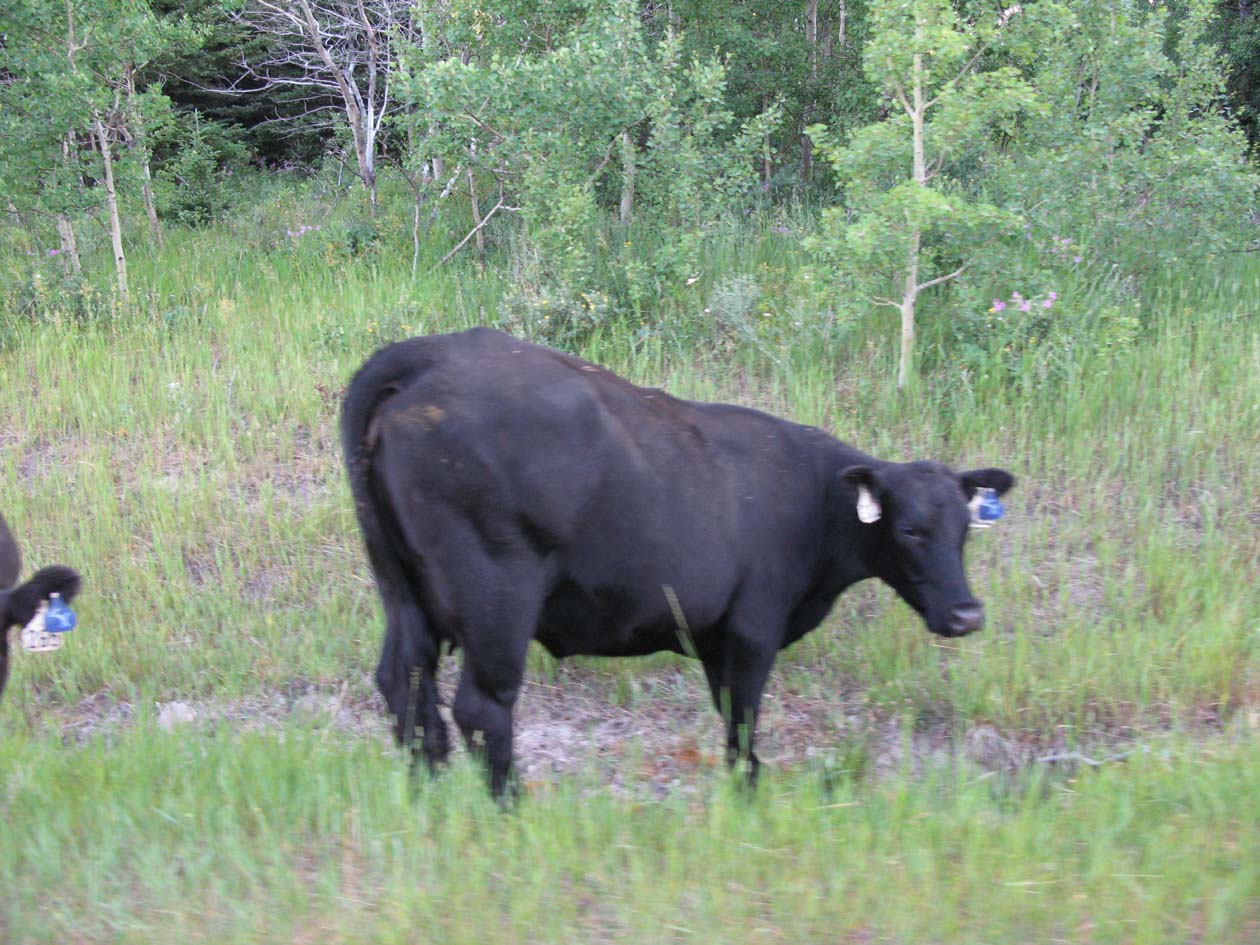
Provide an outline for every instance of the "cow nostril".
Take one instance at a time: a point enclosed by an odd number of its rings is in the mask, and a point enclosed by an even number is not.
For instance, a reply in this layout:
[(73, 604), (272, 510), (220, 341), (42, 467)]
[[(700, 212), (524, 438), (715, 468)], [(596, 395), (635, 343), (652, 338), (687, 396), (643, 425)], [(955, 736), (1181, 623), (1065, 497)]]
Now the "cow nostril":
[(973, 602), (956, 606), (950, 612), (949, 627), (952, 632), (959, 635), (970, 633), (979, 630), (984, 624), (984, 608), (979, 602)]

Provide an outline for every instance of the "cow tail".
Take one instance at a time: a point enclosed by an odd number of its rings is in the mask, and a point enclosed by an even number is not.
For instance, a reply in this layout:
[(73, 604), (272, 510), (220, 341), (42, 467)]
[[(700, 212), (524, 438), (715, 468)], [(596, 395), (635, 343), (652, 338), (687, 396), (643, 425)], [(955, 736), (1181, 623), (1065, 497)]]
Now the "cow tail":
[(376, 583), (383, 597), (405, 600), (408, 604), (405, 622), (424, 622), (416, 606), (419, 588), (414, 587), (412, 572), (404, 559), (406, 540), (389, 496), (379, 485), (373, 472), (378, 437), (377, 416), (382, 406), (423, 374), (429, 365), (421, 338), (383, 348), (363, 366), (350, 382), (342, 405), (341, 428), (343, 452), (356, 513)]
[[(376, 426), (379, 409), (423, 373), (426, 366), (422, 350), (417, 350), (416, 342), (404, 343), (380, 351), (363, 366), (349, 384), (342, 407), (341, 426), (343, 453), (356, 512), (374, 578), (385, 607), (386, 633), (375, 679), (396, 721), (396, 734), (401, 744), (409, 744), (417, 724), (416, 712), (420, 708), (415, 667), (436, 662), (438, 646), (419, 603), (419, 589), (406, 559), (406, 542), (398, 516), (387, 492), (376, 484), (373, 468), (379, 433)], [(435, 730), (441, 726), (429, 719), (434, 731), (424, 737), (438, 745), (444, 740)]]
[(386, 552), (389, 545), (386, 529), (390, 526), (382, 516), (390, 515), (386, 499), (373, 488), (372, 466), (376, 443), (375, 419), (378, 410), (388, 399), (406, 387), (423, 368), (415, 362), (406, 345), (394, 345), (378, 352), (355, 375), (348, 386), (342, 406), (341, 427), (343, 454), (357, 516), (377, 579), (397, 580), (402, 578), (401, 573), (381, 573), (401, 570)]

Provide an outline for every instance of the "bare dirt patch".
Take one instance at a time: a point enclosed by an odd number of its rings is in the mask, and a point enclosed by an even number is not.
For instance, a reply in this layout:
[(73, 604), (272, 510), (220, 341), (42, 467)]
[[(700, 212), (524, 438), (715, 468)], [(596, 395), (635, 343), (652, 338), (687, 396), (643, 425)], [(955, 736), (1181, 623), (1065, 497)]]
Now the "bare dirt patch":
[[(515, 716), (515, 750), (519, 772), (526, 785), (558, 780), (585, 771), (614, 789), (661, 796), (678, 791), (690, 793), (724, 772), (722, 728), (698, 669), (651, 669), (636, 675), (634, 698), (624, 705), (616, 702), (617, 683), (606, 673), (579, 665), (561, 664), (546, 681), (533, 679), (523, 689)], [(894, 775), (905, 770), (917, 772), (961, 758), (989, 771), (1016, 770), (1047, 754), (1061, 753), (1064, 746), (1009, 737), (991, 725), (972, 726), (961, 737), (944, 723), (907, 730), (897, 718), (871, 710), (857, 695), (825, 699), (792, 692), (774, 678), (764, 700), (757, 752), (771, 770), (815, 766), (822, 770)], [(173, 701), (142, 708), (100, 695), (47, 714), (67, 744), (81, 743), (135, 726), (141, 717), (165, 731), (276, 730), (291, 726), (310, 727), (340, 738), (373, 740), (386, 751), (393, 741), (384, 706), (367, 677), (331, 687), (297, 681), (285, 688), (237, 699)], [(448, 713), (458, 677), (458, 661), (446, 660), (438, 685), (457, 756), (464, 750)]]

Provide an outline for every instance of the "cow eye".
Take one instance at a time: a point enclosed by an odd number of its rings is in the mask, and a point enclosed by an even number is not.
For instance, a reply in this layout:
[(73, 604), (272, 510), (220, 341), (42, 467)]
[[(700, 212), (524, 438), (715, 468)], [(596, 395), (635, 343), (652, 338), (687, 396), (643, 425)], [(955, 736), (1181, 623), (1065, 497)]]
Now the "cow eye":
[(925, 533), (923, 529), (910, 525), (901, 525), (900, 530), (901, 534), (906, 537), (918, 541), (925, 537)]

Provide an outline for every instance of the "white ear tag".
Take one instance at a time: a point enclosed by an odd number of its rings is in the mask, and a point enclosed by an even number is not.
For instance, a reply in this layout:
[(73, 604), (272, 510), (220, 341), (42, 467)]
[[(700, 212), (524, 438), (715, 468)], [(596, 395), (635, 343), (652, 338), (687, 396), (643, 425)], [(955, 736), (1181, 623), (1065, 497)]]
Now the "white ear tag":
[(968, 503), (968, 507), (970, 515), (969, 527), (973, 529), (982, 529), (990, 527), (992, 523), (981, 519), (979, 509), (980, 505), (983, 500), (983, 490), (977, 489)]
[(47, 603), (41, 602), (33, 618), (21, 629), (19, 638), (23, 648), (30, 652), (47, 652), (60, 649), (64, 642), (63, 634), (45, 632), (45, 617), (48, 607)]
[(971, 499), (968, 503), (971, 519), (970, 528), (981, 529), (992, 527), (993, 523), (1004, 516), (1004, 507), (994, 489), (981, 487), (976, 489)]
[(858, 485), (858, 491), (857, 512), (859, 519), (862, 523), (869, 524), (876, 522), (881, 518), (882, 510), (879, 503), (865, 486)]

